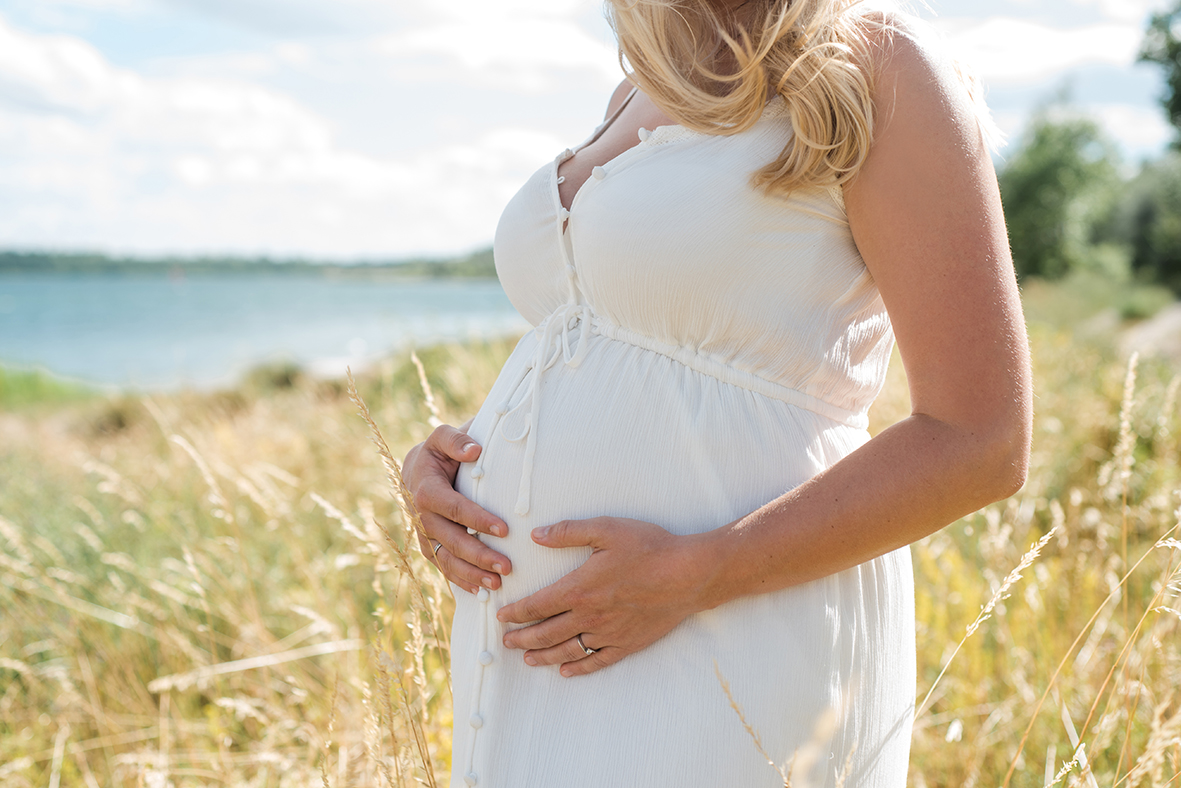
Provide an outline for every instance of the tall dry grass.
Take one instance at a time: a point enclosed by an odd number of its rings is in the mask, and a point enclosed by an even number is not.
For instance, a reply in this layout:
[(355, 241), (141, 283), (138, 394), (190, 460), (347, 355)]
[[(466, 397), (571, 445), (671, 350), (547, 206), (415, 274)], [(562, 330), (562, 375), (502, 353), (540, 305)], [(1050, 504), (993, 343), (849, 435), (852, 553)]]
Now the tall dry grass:
[(1176, 541), (1181, 510), (1176, 371), (1159, 362), (1124, 363), (1099, 345), (1076, 342), (1068, 333), (1033, 327), (1036, 382), (1034, 455), (1028, 483), (1018, 494), (948, 527), (915, 546), (921, 702), (914, 731), (911, 782), (915, 785), (1174, 785), (1181, 772), (1181, 617), (1174, 613), (1181, 590), (1181, 542)]
[[(413, 550), (412, 523), (397, 507), (397, 458), (428, 433), (434, 418), (458, 423), (475, 411), (509, 350), (509, 343), (431, 348), (420, 360), (398, 359), (359, 379), (354, 396), (344, 386), (285, 377), (277, 389), (82, 403), (46, 412), (0, 414), (0, 786), (439, 785), (448, 783), (451, 704), (446, 677), (449, 593), (436, 571)], [(1035, 326), (1036, 436), (1030, 480), (1021, 492), (915, 544), (920, 679), (910, 781), (915, 786), (1036, 785), (1175, 786), (1181, 783), (1181, 573), (1178, 378), (1166, 365), (1142, 360), (1134, 369), (1100, 346)], [(905, 381), (895, 371), (872, 416), (876, 429), (906, 413)]]
[[(445, 671), (450, 594), (436, 571), (412, 550), (380, 460), (344, 384), (290, 380), (278, 389), (92, 402), (48, 414), (0, 413), (0, 785), (435, 785), (447, 782), (450, 703)], [(447, 419), (474, 411), (512, 346), (508, 342), (431, 349), (422, 355)], [(371, 404), (397, 456), (429, 432), (418, 373), (410, 359), (400, 359), (364, 377), (358, 395)]]

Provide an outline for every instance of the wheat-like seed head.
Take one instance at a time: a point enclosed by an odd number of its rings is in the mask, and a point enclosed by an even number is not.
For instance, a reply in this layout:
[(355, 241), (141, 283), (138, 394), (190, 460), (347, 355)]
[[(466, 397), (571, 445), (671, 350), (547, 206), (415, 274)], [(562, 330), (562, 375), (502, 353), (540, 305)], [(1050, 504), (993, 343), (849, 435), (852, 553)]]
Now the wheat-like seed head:
[(417, 370), (419, 380), (424, 396), (426, 406), (431, 414), (428, 419), (429, 425), (433, 428), (437, 428), (443, 424), (440, 412), (435, 402), (434, 394), (427, 377), (425, 368), (415, 352), (411, 351), (410, 357)]

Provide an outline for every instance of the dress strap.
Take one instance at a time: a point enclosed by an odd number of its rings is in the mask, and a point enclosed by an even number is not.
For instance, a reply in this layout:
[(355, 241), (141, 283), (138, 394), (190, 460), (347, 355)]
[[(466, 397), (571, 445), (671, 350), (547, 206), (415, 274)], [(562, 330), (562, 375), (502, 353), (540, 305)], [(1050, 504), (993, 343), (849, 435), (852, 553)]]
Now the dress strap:
[(608, 129), (627, 106), (639, 90), (634, 84), (630, 91), (620, 105), (606, 120), (597, 127), (588, 139), (576, 147), (573, 151), (575, 153), (597, 141), (604, 132)]

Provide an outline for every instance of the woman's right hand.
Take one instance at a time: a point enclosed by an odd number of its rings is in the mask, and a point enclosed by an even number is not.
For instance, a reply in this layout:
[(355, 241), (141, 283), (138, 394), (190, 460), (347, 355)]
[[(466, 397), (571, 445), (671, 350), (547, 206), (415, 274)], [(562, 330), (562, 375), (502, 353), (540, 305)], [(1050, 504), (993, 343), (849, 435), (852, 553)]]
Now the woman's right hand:
[(419, 533), (420, 549), (425, 557), (437, 566), (448, 580), (474, 594), (482, 586), (491, 589), (500, 588), (501, 576), (512, 571), (509, 560), (468, 533), (468, 529), (498, 537), (508, 535), (505, 523), (456, 491), (454, 485), (460, 463), (476, 461), (482, 450), (464, 430), (442, 424), (422, 443), (411, 449), (403, 461), (402, 475), (420, 515), (425, 534)]

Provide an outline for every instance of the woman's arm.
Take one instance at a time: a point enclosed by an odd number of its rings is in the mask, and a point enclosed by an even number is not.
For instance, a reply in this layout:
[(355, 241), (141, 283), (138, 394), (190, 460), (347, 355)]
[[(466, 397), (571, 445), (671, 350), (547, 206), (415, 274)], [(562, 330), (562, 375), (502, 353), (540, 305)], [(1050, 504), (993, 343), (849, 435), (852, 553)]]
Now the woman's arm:
[[(1027, 342), (995, 175), (969, 100), (952, 69), (900, 32), (883, 49), (876, 93), (877, 126), (873, 148), (857, 178), (844, 191), (852, 233), (890, 315), (911, 388), (912, 414), (807, 482), (740, 520), (703, 534), (678, 538), (655, 526), (604, 518), (559, 523), (533, 538), (551, 548), (590, 544), (596, 550), (582, 567), (543, 590), (499, 611), (502, 622), (545, 621), (506, 634), (506, 646), (529, 649), (525, 657), (537, 664), (562, 663), (565, 676), (594, 671), (650, 644), (688, 615), (746, 595), (774, 591), (838, 572), (910, 543), (987, 504), (1012, 494), (1025, 482), (1031, 430), (1031, 385)], [(587, 646), (603, 650), (586, 658), (573, 639), (581, 633)]]
[(870, 158), (844, 195), (852, 233), (889, 312), (910, 388), (912, 413), (821, 474), (767, 506), (711, 536), (718, 558), (707, 571), (716, 601), (823, 577), (920, 539), (960, 517), (1017, 491), (1026, 479), (1032, 416), (1030, 369), (1027, 340), (994, 171), (971, 106), (951, 69), (928, 56), (912, 39), (899, 35), (889, 50), (878, 88), (880, 125)]

